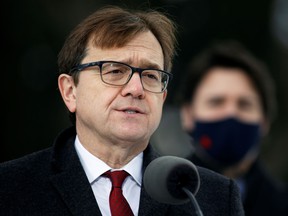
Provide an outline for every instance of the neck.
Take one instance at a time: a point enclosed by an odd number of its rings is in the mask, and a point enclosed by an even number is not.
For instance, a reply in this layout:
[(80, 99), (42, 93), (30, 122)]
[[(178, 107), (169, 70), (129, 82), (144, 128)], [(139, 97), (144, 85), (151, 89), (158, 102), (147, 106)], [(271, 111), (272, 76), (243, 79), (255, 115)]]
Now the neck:
[(100, 140), (96, 138), (98, 137), (92, 136), (87, 136), (87, 133), (81, 133), (81, 131), (77, 131), (78, 138), (83, 147), (93, 155), (98, 158), (104, 162), (113, 169), (117, 169), (121, 168), (127, 164), (135, 157), (140, 153), (144, 151), (148, 144), (148, 140), (146, 143), (142, 142), (139, 143), (135, 142), (127, 142), (123, 141), (117, 142), (107, 142), (107, 140)]
[(104, 162), (110, 167), (114, 169), (118, 169), (123, 167), (130, 162), (133, 158), (137, 156), (141, 151), (137, 152), (131, 152), (130, 150), (115, 148), (111, 148), (107, 149), (103, 149), (95, 151), (87, 149), (89, 152)]

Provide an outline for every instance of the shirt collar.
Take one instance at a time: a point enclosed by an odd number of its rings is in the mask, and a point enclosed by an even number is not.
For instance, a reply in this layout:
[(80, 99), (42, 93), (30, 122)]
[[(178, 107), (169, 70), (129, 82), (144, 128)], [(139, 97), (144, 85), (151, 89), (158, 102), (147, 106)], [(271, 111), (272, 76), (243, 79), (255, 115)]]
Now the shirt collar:
[[(105, 172), (109, 170), (115, 170), (117, 169), (113, 169), (104, 162), (95, 156), (90, 153), (80, 142), (78, 135), (76, 135), (75, 144), (76, 151), (79, 157), (81, 163), (88, 179), (90, 184), (91, 184)], [(139, 186), (141, 186), (142, 178), (142, 170), (143, 156), (143, 152), (141, 152), (135, 157), (127, 164), (125, 166), (117, 170), (124, 170), (129, 173)]]

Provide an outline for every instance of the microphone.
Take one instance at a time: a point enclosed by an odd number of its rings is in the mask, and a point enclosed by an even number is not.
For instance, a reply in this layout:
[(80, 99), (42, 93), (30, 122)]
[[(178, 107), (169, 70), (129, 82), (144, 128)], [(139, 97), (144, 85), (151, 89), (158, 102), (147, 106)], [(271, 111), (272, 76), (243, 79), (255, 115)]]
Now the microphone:
[(194, 196), (198, 192), (200, 185), (200, 180), (198, 171), (195, 165), (190, 161), (186, 159), (180, 157), (174, 156), (161, 156), (150, 163), (147, 167), (144, 173), (143, 180), (144, 187), (149, 195), (154, 199), (162, 203), (177, 205), (186, 203), (190, 200), (194, 206), (196, 215), (203, 216), (202, 212)]

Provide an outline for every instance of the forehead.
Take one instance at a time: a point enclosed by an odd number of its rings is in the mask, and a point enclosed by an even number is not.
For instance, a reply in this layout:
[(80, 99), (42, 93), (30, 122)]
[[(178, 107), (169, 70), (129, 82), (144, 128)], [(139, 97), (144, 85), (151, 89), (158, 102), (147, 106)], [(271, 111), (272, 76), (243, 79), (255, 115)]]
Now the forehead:
[(200, 83), (196, 91), (196, 95), (199, 94), (203, 95), (207, 94), (212, 95), (220, 94), (224, 95), (245, 96), (259, 96), (249, 76), (241, 69), (236, 68), (214, 67), (209, 70)]
[(130, 64), (135, 64), (139, 65), (148, 64), (152, 64), (159, 65), (159, 67), (163, 68), (164, 62), (164, 57), (162, 49), (160, 44), (154, 35), (149, 31), (145, 32), (142, 32), (138, 34), (127, 43), (123, 46), (119, 47), (104, 48), (96, 47), (93, 43), (93, 38), (90, 39), (87, 46), (87, 52), (86, 56), (83, 60), (83, 63), (94, 61), (109, 60), (113, 60), (123, 62)]

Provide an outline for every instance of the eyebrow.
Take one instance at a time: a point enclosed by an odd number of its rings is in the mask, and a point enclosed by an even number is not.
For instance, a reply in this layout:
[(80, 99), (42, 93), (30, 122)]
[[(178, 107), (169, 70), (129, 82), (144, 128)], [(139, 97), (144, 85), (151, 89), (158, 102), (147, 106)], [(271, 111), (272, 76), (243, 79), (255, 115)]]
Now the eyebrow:
[[(140, 60), (140, 61), (139, 65), (142, 65), (141, 68), (149, 68), (154, 69), (165, 70), (161, 68), (159, 64), (151, 62), (152, 61), (148, 61), (144, 59)], [(130, 57), (129, 59), (120, 59), (116, 61), (122, 62), (128, 64), (132, 66), (131, 63), (132, 65), (133, 61)], [(135, 66), (135, 67), (139, 67), (140, 66)], [(164, 64), (163, 67), (164, 69)]]

